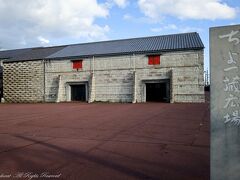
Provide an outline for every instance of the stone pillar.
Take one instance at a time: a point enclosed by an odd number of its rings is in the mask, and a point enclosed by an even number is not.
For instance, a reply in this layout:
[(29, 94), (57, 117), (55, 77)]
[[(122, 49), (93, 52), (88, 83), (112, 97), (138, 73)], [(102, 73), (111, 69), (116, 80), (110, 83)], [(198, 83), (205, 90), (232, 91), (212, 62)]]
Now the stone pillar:
[(170, 79), (170, 103), (174, 103), (174, 97), (175, 91), (174, 93), (175, 89), (173, 85), (175, 84), (174, 83), (175, 79), (174, 81), (173, 69), (171, 69), (169, 73)]
[(132, 103), (136, 103), (137, 101), (137, 96), (136, 98), (137, 94), (137, 76), (136, 71), (133, 71), (133, 98)]
[(61, 92), (62, 94), (61, 89), (61, 84), (62, 78), (60, 74), (58, 77), (58, 88), (56, 101), (57, 103), (61, 101)]
[(216, 27), (210, 28), (210, 56), (211, 78), (211, 150), (211, 180), (240, 180), (240, 25), (233, 25), (235, 26)]
[(89, 85), (90, 83), (90, 87), (89, 90), (90, 88), (89, 98), (88, 102), (91, 103), (95, 101), (95, 74), (93, 73), (91, 73), (90, 79), (91, 77), (90, 81)]
[(89, 94), (88, 103), (91, 103), (95, 101), (95, 58), (93, 55), (91, 62), (91, 73), (89, 83)]

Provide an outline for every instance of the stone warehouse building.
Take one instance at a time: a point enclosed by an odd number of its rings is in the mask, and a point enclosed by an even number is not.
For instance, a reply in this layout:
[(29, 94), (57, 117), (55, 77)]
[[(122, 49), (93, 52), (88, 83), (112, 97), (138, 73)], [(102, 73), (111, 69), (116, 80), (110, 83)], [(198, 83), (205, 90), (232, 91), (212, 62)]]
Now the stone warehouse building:
[(172, 102), (204, 102), (203, 61), (203, 51), (204, 47), (198, 33), (185, 33), (169, 35), (117, 40), (51, 47), (45, 47), (0, 51), (0, 58), (3, 68), (3, 99), (7, 102), (55, 102), (78, 101), (96, 102), (100, 101), (105, 102), (144, 102), (149, 101)]
[(3, 68), (0, 64), (0, 100), (3, 96)]

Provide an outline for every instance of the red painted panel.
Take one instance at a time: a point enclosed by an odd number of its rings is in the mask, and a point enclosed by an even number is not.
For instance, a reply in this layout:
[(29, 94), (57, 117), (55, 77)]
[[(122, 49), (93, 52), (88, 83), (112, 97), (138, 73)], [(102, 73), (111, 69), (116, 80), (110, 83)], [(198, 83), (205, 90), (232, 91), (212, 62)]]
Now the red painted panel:
[(154, 64), (157, 65), (161, 64), (160, 63), (160, 56), (158, 55), (159, 56), (155, 56), (154, 60)]
[(151, 65), (159, 65), (160, 63), (160, 55), (150, 55), (152, 56), (148, 56), (148, 64)]
[(82, 60), (77, 60), (79, 61), (75, 61), (71, 62), (73, 63), (73, 69), (82, 69)]
[(148, 56), (148, 63), (149, 65), (153, 65), (154, 63), (154, 56)]

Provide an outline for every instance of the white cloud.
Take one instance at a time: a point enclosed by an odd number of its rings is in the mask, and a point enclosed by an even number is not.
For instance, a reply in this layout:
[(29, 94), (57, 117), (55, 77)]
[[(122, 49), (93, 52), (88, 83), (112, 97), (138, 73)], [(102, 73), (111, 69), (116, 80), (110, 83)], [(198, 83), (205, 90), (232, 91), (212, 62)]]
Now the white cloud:
[(119, 7), (124, 8), (127, 6), (128, 2), (127, 0), (113, 0)]
[(50, 41), (47, 39), (41, 36), (39, 36), (38, 39), (39, 40), (41, 44), (49, 44)]
[(123, 17), (124, 20), (130, 20), (134, 18), (129, 14), (125, 14)]
[(140, 9), (146, 16), (156, 20), (162, 18), (167, 15), (176, 17), (180, 19), (204, 19), (208, 20), (223, 19), (228, 19), (235, 18), (238, 11), (234, 8), (229, 6), (225, 3), (224, 3), (220, 0), (138, 0), (138, 4), (140, 8)]
[(161, 32), (165, 30), (176, 30), (179, 28), (174, 24), (169, 24), (167, 25), (155, 28), (151, 28), (151, 31), (154, 32)]
[(178, 32), (184, 33), (189, 32), (203, 32), (203, 29), (201, 28), (196, 27), (184, 26), (186, 27), (182, 26), (184, 27), (179, 27), (178, 30)]
[(129, 4), (129, 1), (127, 0), (106, 0), (105, 4), (108, 8), (112, 8), (114, 6), (118, 6), (118, 7), (123, 9), (124, 8)]
[(157, 33), (165, 34), (178, 33), (195, 32), (201, 32), (204, 30), (198, 27), (179, 25), (178, 26), (174, 24), (166, 24), (168, 25), (163, 25), (159, 27), (155, 27), (150, 29), (152, 32)]
[(92, 39), (96, 40), (105, 38), (109, 29), (108, 25), (100, 25), (96, 24), (96, 18), (107, 18), (109, 14), (109, 8), (104, 4), (97, 3), (97, 0), (38, 0), (31, 1), (27, 0), (21, 0), (20, 4), (18, 0), (4, 1), (6, 0), (0, 0), (0, 20), (1, 24), (0, 29), (0, 48), (13, 48), (25, 46), (35, 46), (48, 44), (49, 41), (63, 39), (67, 37), (79, 39)]
[(132, 15), (127, 13), (128, 14), (124, 14), (122, 18), (123, 20), (128, 21), (132, 23), (139, 23), (144, 24), (142, 23), (147, 24), (155, 24), (159, 22), (155, 20), (148, 17), (143, 16), (141, 17), (136, 17)]

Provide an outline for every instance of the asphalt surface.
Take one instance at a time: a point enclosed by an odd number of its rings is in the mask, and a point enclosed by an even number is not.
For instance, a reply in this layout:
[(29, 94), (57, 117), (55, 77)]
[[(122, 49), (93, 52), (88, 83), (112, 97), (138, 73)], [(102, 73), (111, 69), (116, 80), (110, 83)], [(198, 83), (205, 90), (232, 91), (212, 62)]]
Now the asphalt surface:
[(94, 104), (76, 103), (61, 103), (57, 104), (0, 104), (0, 179), (75, 179), (79, 180), (98, 179), (151, 179), (196, 180), (209, 179), (210, 174), (209, 121), (209, 103), (199, 104), (178, 104), (156, 103), (132, 104), (106, 104), (98, 103)]

